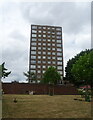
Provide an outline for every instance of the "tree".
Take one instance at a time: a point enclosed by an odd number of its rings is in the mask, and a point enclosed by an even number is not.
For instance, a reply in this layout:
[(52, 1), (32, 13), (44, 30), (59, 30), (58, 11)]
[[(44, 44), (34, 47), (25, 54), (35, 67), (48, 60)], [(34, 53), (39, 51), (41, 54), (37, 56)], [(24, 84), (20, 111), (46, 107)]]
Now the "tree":
[(43, 75), (43, 78), (42, 82), (48, 84), (56, 84), (60, 81), (58, 80), (61, 80), (60, 72), (59, 74), (56, 69), (57, 68), (55, 68), (51, 66), (52, 67), (49, 67)]
[(3, 78), (8, 77), (8, 75), (12, 72), (10, 71), (11, 72), (6, 72), (8, 69), (5, 68), (5, 62), (1, 64), (0, 67), (0, 98), (2, 93), (1, 87), (1, 83), (2, 85), (1, 80)]
[(73, 66), (73, 64), (75, 64), (77, 60), (78, 60), (80, 56), (83, 56), (86, 52), (87, 54), (90, 53), (93, 49), (89, 49), (91, 50), (87, 49), (84, 51), (82, 51), (73, 58), (68, 60), (70, 61), (67, 62), (67, 66), (65, 68), (66, 76), (66, 80), (67, 80), (71, 83), (75, 84), (75, 79), (71, 71), (71, 70)]
[[(33, 72), (30, 73), (28, 70), (27, 73), (23, 72), (23, 73), (27, 78), (27, 82), (28, 80), (31, 84), (33, 81), (37, 83), (37, 81), (36, 74)], [(31, 78), (31, 82), (30, 80)]]
[(49, 67), (43, 75), (43, 80), (42, 78), (41, 83), (49, 84), (49, 95), (54, 95), (54, 85), (55, 85), (61, 80), (61, 76), (60, 73), (57, 72), (57, 69), (51, 66), (52, 67)]
[(84, 84), (88, 85), (88, 84), (92, 85), (93, 83), (93, 73), (92, 75), (93, 71), (93, 51), (92, 49), (89, 53), (85, 53), (84, 55), (79, 57), (79, 59), (75, 62), (77, 63), (73, 64), (71, 71), (75, 80), (76, 83), (80, 82), (84, 82)]
[(12, 72), (10, 71), (11, 72), (6, 72), (8, 69), (5, 68), (5, 62), (1, 64), (0, 67), (0, 79), (3, 78), (8, 77), (8, 75)]

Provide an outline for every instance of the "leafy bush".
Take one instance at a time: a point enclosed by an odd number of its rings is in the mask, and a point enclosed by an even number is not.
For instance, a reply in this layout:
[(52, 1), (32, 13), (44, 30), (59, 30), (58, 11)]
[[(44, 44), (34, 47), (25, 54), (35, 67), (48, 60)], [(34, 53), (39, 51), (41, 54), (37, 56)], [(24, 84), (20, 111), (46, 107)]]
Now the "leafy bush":
[(90, 91), (92, 90), (85, 91), (87, 90), (82, 89), (78, 89), (78, 93), (82, 96), (80, 97), (84, 97), (86, 99), (84, 100), (90, 102), (92, 92)]

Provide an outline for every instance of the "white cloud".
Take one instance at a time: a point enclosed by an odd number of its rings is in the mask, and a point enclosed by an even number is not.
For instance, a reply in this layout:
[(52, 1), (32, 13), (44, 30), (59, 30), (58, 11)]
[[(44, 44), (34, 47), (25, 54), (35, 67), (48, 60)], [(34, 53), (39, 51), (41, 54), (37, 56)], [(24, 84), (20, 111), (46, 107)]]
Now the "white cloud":
[(85, 34), (81, 35), (83, 34), (78, 34), (78, 36), (76, 36), (75, 45), (81, 47), (79, 48), (86, 49), (91, 48), (91, 38), (90, 34)]
[(4, 79), (8, 81), (15, 80), (25, 81), (25, 77), (23, 76), (23, 72), (27, 71), (28, 69), (29, 52), (30, 34), (30, 29), (31, 24), (37, 24), (54, 25), (61, 26), (63, 29), (63, 33), (64, 61), (64, 66), (66, 66), (67, 61), (82, 50), (92, 47), (90, 45), (91, 38), (90, 37), (90, 33), (91, 9), (91, 4), (89, 3), (73, 3), (75, 2), (70, 3), (62, 2), (58, 2), (54, 3), (54, 2), (45, 3), (41, 2), (37, 3), (33, 2), (7, 2), (0, 5), (1, 10), (0, 15), (0, 25), (2, 29), (2, 33), (0, 35), (1, 41), (2, 39), (3, 49), (3, 59), (6, 63), (6, 67), (13, 72), (12, 73), (8, 78)]

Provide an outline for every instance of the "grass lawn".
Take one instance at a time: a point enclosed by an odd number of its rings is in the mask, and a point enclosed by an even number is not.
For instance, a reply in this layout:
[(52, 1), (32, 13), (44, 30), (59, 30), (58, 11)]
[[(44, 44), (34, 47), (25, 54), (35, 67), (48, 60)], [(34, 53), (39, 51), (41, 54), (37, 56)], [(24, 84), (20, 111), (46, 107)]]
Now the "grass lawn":
[[(91, 102), (80, 101), (78, 100), (74, 100), (74, 98), (81, 98), (78, 94), (77, 96), (73, 95), (56, 95), (52, 96), (46, 95), (3, 95), (3, 118), (91, 118)], [(16, 103), (13, 102), (14, 97), (15, 98), (17, 98), (18, 102)]]

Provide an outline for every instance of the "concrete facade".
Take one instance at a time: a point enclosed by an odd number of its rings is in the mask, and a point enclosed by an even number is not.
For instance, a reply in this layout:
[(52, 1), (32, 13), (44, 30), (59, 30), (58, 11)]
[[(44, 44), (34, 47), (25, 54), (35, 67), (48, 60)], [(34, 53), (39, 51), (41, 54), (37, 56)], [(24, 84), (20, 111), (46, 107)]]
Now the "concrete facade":
[[(43, 74), (47, 69), (47, 68), (51, 66), (56, 67), (57, 71), (61, 74), (61, 81), (60, 79), (59, 84), (62, 83), (63, 79), (63, 51), (62, 34), (62, 27), (54, 26), (49, 26), (35, 25), (31, 25), (31, 33), (30, 46), (30, 50), (29, 67), (29, 71), (30, 73), (33, 72), (35, 73), (38, 80), (39, 82), (42, 79), (43, 75)], [(31, 76), (29, 79), (29, 83), (33, 82), (31, 80)]]

